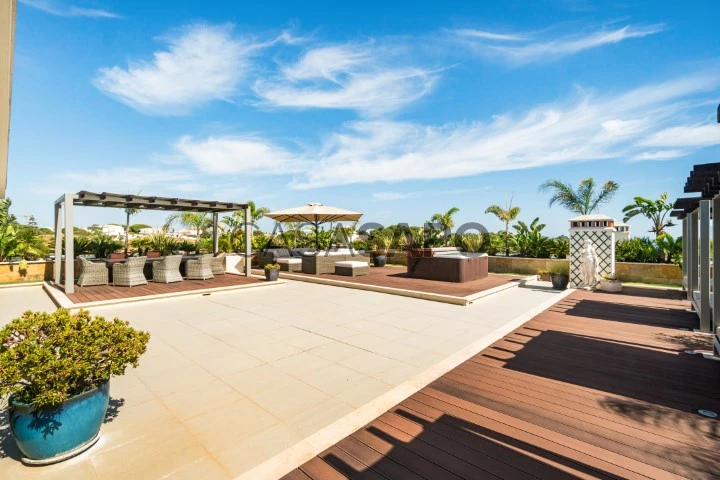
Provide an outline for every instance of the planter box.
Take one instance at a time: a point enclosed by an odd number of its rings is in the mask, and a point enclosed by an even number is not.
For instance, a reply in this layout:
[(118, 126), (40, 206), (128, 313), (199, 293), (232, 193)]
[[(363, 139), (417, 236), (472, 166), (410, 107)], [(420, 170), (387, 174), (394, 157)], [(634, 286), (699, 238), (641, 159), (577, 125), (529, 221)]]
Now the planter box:
[(616, 293), (622, 291), (622, 283), (618, 280), (608, 280), (602, 279), (598, 284), (596, 288), (603, 291), (611, 293)]
[(53, 262), (43, 260), (41, 261), (27, 261), (28, 267), (27, 272), (23, 275), (20, 274), (18, 267), (19, 262), (4, 262), (0, 263), (0, 284), (7, 283), (13, 283), (49, 280), (53, 279)]

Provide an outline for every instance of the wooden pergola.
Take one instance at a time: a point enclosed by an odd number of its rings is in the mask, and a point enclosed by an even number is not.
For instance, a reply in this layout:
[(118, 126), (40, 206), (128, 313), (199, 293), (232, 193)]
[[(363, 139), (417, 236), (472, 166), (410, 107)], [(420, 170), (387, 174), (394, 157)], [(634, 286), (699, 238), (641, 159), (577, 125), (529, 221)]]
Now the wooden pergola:
[(97, 193), (84, 190), (76, 193), (65, 193), (56, 200), (54, 205), (55, 233), (55, 264), (54, 277), (56, 285), (61, 282), (63, 236), (61, 232), (65, 229), (64, 241), (65, 245), (65, 278), (64, 289), (66, 294), (74, 293), (73, 210), (75, 206), (113, 208), (132, 208), (150, 211), (185, 212), (200, 212), (212, 214), (213, 236), (213, 253), (218, 254), (218, 222), (220, 213), (229, 213), (240, 210), (244, 210), (246, 220), (244, 225), (245, 239), (245, 276), (251, 276), (250, 256), (251, 250), (252, 224), (248, 221), (250, 217), (249, 205), (231, 202), (209, 201), (179, 198), (110, 193), (105, 192)]
[[(699, 332), (714, 335), (714, 355), (720, 355), (720, 278), (716, 270), (720, 264), (720, 248), (714, 248), (711, 256), (711, 244), (720, 245), (720, 221), (715, 218), (716, 212), (720, 212), (720, 163), (708, 163), (694, 166), (684, 186), (684, 193), (697, 193), (699, 196), (678, 198), (673, 207), (672, 216), (682, 220), (683, 232), (683, 274), (687, 295), (699, 317)], [(715, 265), (715, 270), (711, 270), (711, 262)]]

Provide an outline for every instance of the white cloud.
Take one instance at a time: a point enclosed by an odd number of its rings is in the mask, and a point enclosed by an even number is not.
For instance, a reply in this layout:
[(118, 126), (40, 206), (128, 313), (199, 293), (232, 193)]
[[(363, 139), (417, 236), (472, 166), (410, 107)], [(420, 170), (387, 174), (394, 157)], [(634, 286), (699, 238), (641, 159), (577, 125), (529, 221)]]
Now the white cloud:
[(397, 110), (421, 98), (432, 90), (437, 80), (435, 73), (424, 68), (413, 66), (400, 66), (402, 62), (397, 53), (390, 50), (368, 46), (348, 44), (315, 48), (306, 52), (297, 62), (283, 67), (276, 78), (268, 80), (258, 80), (253, 88), (264, 104), (276, 107), (345, 109), (356, 110), (371, 116)]
[(183, 29), (180, 33), (164, 38), (168, 44), (167, 50), (154, 52), (152, 61), (131, 61), (126, 68), (117, 66), (101, 69), (93, 82), (97, 88), (120, 101), (142, 112), (161, 115), (174, 115), (185, 114), (195, 107), (213, 100), (229, 100), (236, 91), (240, 81), (247, 72), (249, 56), (263, 45), (233, 37), (231, 26), (193, 25)]
[(373, 200), (380, 201), (391, 201), (412, 198), (416, 197), (416, 193), (411, 193), (391, 192), (377, 192), (372, 194)]
[[(621, 42), (628, 39), (645, 37), (663, 31), (663, 25), (652, 25), (638, 26), (628, 25), (624, 27), (608, 30), (604, 28), (582, 34), (573, 34), (550, 38), (539, 37), (535, 34), (527, 34), (523, 35), (515, 34), (501, 34), (463, 29), (454, 31), (454, 39), (482, 55), (499, 58), (516, 65), (544, 62), (579, 53), (583, 51)], [(471, 32), (477, 32), (474, 36)]]
[(657, 160), (667, 160), (671, 159), (678, 158), (688, 155), (693, 152), (687, 150), (667, 149), (668, 150), (644, 151), (639, 153), (633, 156), (632, 160), (638, 161)]
[(122, 18), (121, 16), (112, 12), (105, 10), (79, 7), (72, 5), (66, 5), (50, 0), (19, 0), (19, 3), (42, 11), (52, 15), (64, 17), (79, 17), (102, 18)]
[(203, 139), (198, 139), (188, 136), (183, 136), (172, 145), (175, 153), (190, 161), (205, 174), (254, 174), (265, 175), (290, 174), (299, 171), (303, 166), (292, 153), (265, 140), (249, 136), (245, 137), (235, 136), (213, 136)]
[(715, 145), (720, 145), (720, 125), (713, 124), (707, 125), (698, 125), (673, 127), (662, 130), (654, 134), (642, 142), (642, 145), (658, 147), (703, 147)]
[[(295, 188), (312, 188), (335, 185), (377, 182), (377, 172), (382, 172), (382, 178), (391, 181), (460, 177), (495, 171), (537, 167), (592, 160), (623, 158), (639, 160), (657, 159), (663, 154), (646, 152), (647, 138), (653, 139), (656, 131), (685, 132), (688, 127), (668, 127), (688, 106), (684, 100), (693, 95), (717, 89), (720, 84), (720, 74), (705, 73), (664, 83), (645, 86), (620, 95), (601, 97), (586, 94), (561, 104), (538, 106), (521, 115), (504, 114), (496, 116), (490, 123), (469, 123), (429, 126), (406, 122), (376, 121), (350, 122), (343, 131), (333, 134), (316, 153), (306, 152), (306, 157), (316, 163), (315, 167), (296, 177), (290, 185)], [(681, 145), (696, 146), (711, 144), (704, 132), (699, 139), (688, 134)], [(718, 143), (717, 126), (711, 125), (716, 135), (713, 141)], [(692, 126), (693, 132), (710, 130)]]
[(499, 33), (473, 29), (458, 29), (453, 32), (459, 36), (463, 37), (488, 40), (509, 41), (520, 41), (526, 39), (526, 35), (518, 34)]

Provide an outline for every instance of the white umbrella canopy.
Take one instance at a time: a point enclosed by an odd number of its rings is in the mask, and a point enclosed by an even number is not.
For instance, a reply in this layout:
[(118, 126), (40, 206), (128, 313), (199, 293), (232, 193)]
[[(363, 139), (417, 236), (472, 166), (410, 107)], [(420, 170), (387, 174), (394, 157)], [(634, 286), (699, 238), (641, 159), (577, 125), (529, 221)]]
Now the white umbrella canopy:
[(319, 225), (327, 222), (350, 221), (357, 221), (364, 214), (334, 207), (324, 205), (320, 203), (311, 203), (304, 206), (271, 212), (265, 215), (279, 222), (307, 222), (313, 224), (316, 228), (316, 248), (318, 245), (318, 231)]

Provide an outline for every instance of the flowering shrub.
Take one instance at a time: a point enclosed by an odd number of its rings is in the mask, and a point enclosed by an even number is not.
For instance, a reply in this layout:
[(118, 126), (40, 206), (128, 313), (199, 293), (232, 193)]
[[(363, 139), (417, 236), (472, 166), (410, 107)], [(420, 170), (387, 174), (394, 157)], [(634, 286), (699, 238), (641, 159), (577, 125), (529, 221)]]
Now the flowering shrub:
[(0, 396), (13, 395), (14, 401), (42, 408), (58, 404), (69, 398), (100, 386), (112, 376), (122, 375), (129, 364), (137, 368), (139, 358), (145, 351), (150, 337), (149, 333), (133, 329), (128, 322), (116, 318), (110, 321), (101, 316), (92, 317), (88, 311), (82, 310), (74, 315), (64, 308), (51, 313), (27, 311), (0, 330)]

